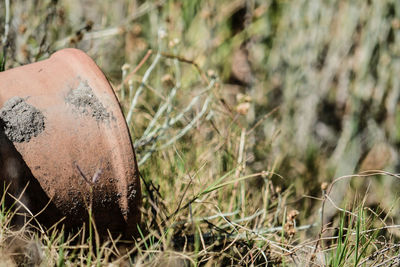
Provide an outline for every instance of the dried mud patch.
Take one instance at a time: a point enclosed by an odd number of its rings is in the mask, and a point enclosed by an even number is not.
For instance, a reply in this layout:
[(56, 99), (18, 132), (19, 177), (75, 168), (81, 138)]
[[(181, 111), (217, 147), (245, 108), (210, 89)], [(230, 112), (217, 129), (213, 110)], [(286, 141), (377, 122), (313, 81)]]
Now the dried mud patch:
[(77, 88), (69, 92), (65, 99), (66, 102), (74, 106), (77, 111), (82, 114), (88, 115), (92, 117), (99, 122), (108, 122), (112, 119), (114, 119), (112, 113), (107, 111), (107, 110), (94, 93), (92, 89), (88, 84), (87, 81), (81, 81)]
[(14, 97), (9, 99), (0, 110), (0, 118), (3, 122), (4, 132), (7, 137), (13, 142), (21, 143), (24, 142), (29, 142), (32, 138), (37, 136), (44, 131), (45, 127), (45, 118), (41, 111), (35, 107), (25, 102), (25, 99), (18, 97)]

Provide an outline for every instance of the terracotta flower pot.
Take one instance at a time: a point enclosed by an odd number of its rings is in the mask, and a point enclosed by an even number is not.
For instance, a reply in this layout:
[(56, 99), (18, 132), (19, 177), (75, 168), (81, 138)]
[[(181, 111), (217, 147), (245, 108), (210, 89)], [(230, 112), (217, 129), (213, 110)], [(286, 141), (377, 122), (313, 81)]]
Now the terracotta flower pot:
[(23, 193), (20, 202), (33, 214), (39, 213), (38, 218), (41, 223), (50, 225), (63, 218), (66, 227), (78, 227), (88, 220), (87, 206), (91, 206), (98, 231), (104, 234), (108, 228), (111, 232), (120, 232), (130, 235), (136, 232), (140, 216), (139, 210), (141, 199), (140, 183), (136, 160), (128, 129), (118, 102), (107, 80), (99, 68), (84, 52), (74, 49), (64, 49), (52, 55), (49, 59), (36, 63), (23, 66), (0, 73), (0, 180), (10, 185), (8, 191), (17, 198)]

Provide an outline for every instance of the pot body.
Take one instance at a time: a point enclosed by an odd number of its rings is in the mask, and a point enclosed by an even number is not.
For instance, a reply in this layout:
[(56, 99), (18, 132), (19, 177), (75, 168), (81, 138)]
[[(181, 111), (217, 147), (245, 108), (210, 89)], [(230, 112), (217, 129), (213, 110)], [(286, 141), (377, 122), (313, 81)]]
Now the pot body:
[(10, 184), (9, 191), (17, 197), (23, 192), (21, 201), (33, 214), (40, 213), (41, 221), (53, 223), (62, 218), (66, 227), (78, 227), (89, 218), (87, 207), (91, 206), (98, 231), (106, 233), (107, 228), (112, 232), (121, 232), (132, 236), (137, 230), (136, 224), (140, 221), (140, 204), (141, 198), (139, 174), (134, 151), (127, 126), (115, 94), (104, 75), (94, 62), (82, 51), (75, 49), (64, 49), (53, 54), (49, 59), (13, 69), (0, 73), (0, 133), (0, 178)]

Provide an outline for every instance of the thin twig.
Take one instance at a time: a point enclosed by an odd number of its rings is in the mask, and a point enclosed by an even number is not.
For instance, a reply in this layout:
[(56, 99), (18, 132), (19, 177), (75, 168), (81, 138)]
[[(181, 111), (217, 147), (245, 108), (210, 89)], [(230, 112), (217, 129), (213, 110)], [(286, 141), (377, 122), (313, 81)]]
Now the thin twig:
[(132, 100), (128, 113), (126, 120), (129, 126), (133, 115), (133, 112), (136, 106), (138, 99), (142, 92), (144, 88), (144, 83), (147, 82), (147, 81), (150, 76), (151, 72), (152, 72), (159, 61), (161, 57), (161, 56), (160, 52), (158, 52), (154, 60), (150, 66), (146, 71), (144, 75), (141, 83), (133, 99)]
[[(309, 258), (308, 261), (308, 265), (311, 263), (313, 255), (317, 252), (319, 246), (321, 241), (322, 235), (323, 234), (325, 230), (324, 225), (324, 211), (326, 199), (326, 188), (325, 186), (321, 186), (322, 194), (322, 203), (320, 213), (320, 232), (319, 230), (318, 238), (314, 247), (313, 252)], [(321, 246), (322, 248), (322, 244), (321, 242)]]
[[(242, 172), (245, 169), (244, 164), (245, 166), (245, 161), (243, 161), (243, 157), (245, 146), (246, 129), (242, 128), (240, 140), (239, 145), (238, 157), (237, 162), (238, 168), (236, 168), (235, 175), (236, 178), (239, 178)], [(232, 210), (233, 206), (233, 202), (236, 201), (237, 188), (240, 181), (236, 181), (233, 188), (231, 200), (229, 206), (229, 210)], [(244, 200), (243, 198), (239, 200), (242, 206), (242, 218), (244, 215)], [(241, 182), (242, 186), (243, 186), (243, 181)]]
[[(144, 64), (148, 59), (152, 53), (152, 49), (148, 50), (144, 57), (142, 59), (136, 67), (128, 74), (125, 77), (121, 84), (117, 87), (115, 91), (119, 91), (125, 83), (127, 83), (132, 77)], [(142, 82), (144, 82), (143, 80)]]
[(7, 44), (9, 32), (10, 13), (10, 0), (5, 0), (5, 17), (4, 34), (2, 40), (2, 44), (4, 48)]
[(326, 194), (326, 198), (334, 207), (335, 208), (340, 211), (343, 212), (347, 213), (353, 216), (358, 217), (358, 215), (356, 214), (341, 208), (337, 206), (331, 198), (327, 195)]
[(161, 53), (162, 56), (168, 58), (176, 59), (180, 61), (185, 63), (192, 64), (196, 69), (199, 73), (202, 78), (206, 84), (209, 84), (209, 81), (207, 77), (203, 71), (200, 67), (195, 61), (188, 59), (187, 59), (183, 57), (182, 56), (165, 53)]
[(273, 108), (271, 111), (266, 114), (259, 120), (255, 124), (249, 131), (247, 131), (246, 135), (250, 135), (261, 123), (271, 115), (277, 111), (280, 107), (281, 106), (276, 106), (278, 107)]
[[(170, 103), (174, 95), (175, 97), (176, 87), (171, 92), (166, 103), (160, 106), (160, 107), (156, 114), (152, 120), (149, 124), (141, 138), (137, 140), (134, 144), (135, 148), (145, 145), (151, 141), (155, 141), (157, 139), (156, 134), (161, 135), (168, 129), (183, 118), (185, 113), (191, 110), (193, 106), (197, 103), (200, 98), (200, 94), (193, 98), (186, 108), (179, 113), (179, 114), (174, 117), (170, 119), (167, 118), (162, 126), (155, 127), (153, 131), (149, 132), (155, 124), (164, 111), (171, 107)], [(213, 83), (210, 83), (210, 86), (204, 91), (206, 91), (212, 88)]]
[[(102, 38), (108, 38), (117, 35), (126, 33), (126, 28), (134, 21), (144, 15), (145, 15), (152, 10), (164, 4), (165, 0), (152, 3), (148, 2), (144, 2), (141, 6), (138, 7), (134, 13), (129, 15), (120, 25), (106, 29), (97, 31), (94, 31), (90, 33), (85, 34), (82, 40), (90, 40)], [(54, 48), (57, 50), (65, 46), (73, 38), (73, 34), (54, 43)]]
[(186, 134), (186, 132), (190, 130), (194, 125), (204, 114), (207, 111), (208, 105), (212, 98), (208, 97), (205, 102), (202, 109), (188, 125), (184, 128), (176, 135), (167, 142), (160, 147), (160, 149), (163, 149), (172, 144), (177, 140)]
[(0, 71), (4, 71), (5, 70), (5, 66), (7, 55), (7, 49), (9, 45), (8, 39), (9, 31), (10, 11), (10, 2), (9, 0), (5, 0), (5, 8), (6, 10), (5, 19), (4, 34), (2, 40), (2, 49), (3, 47), (1, 63), (0, 67)]

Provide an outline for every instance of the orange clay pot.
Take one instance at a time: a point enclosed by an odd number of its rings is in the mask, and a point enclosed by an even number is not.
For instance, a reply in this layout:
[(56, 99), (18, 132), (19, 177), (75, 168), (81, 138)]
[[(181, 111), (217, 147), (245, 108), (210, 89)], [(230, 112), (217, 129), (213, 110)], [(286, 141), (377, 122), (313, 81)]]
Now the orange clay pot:
[[(41, 224), (50, 225), (62, 219), (62, 223), (68, 228), (80, 227), (89, 218), (87, 209), (90, 205), (97, 228), (102, 235), (108, 231), (130, 235), (135, 235), (140, 218), (141, 196), (139, 174), (134, 151), (127, 126), (116, 97), (106, 78), (96, 64), (82, 51), (75, 49), (64, 49), (52, 55), (49, 59), (36, 63), (23, 66), (0, 73), (0, 181), (5, 181), (9, 193), (20, 199), (20, 209), (35, 215)], [(5, 189), (2, 182), (1, 190)]]

